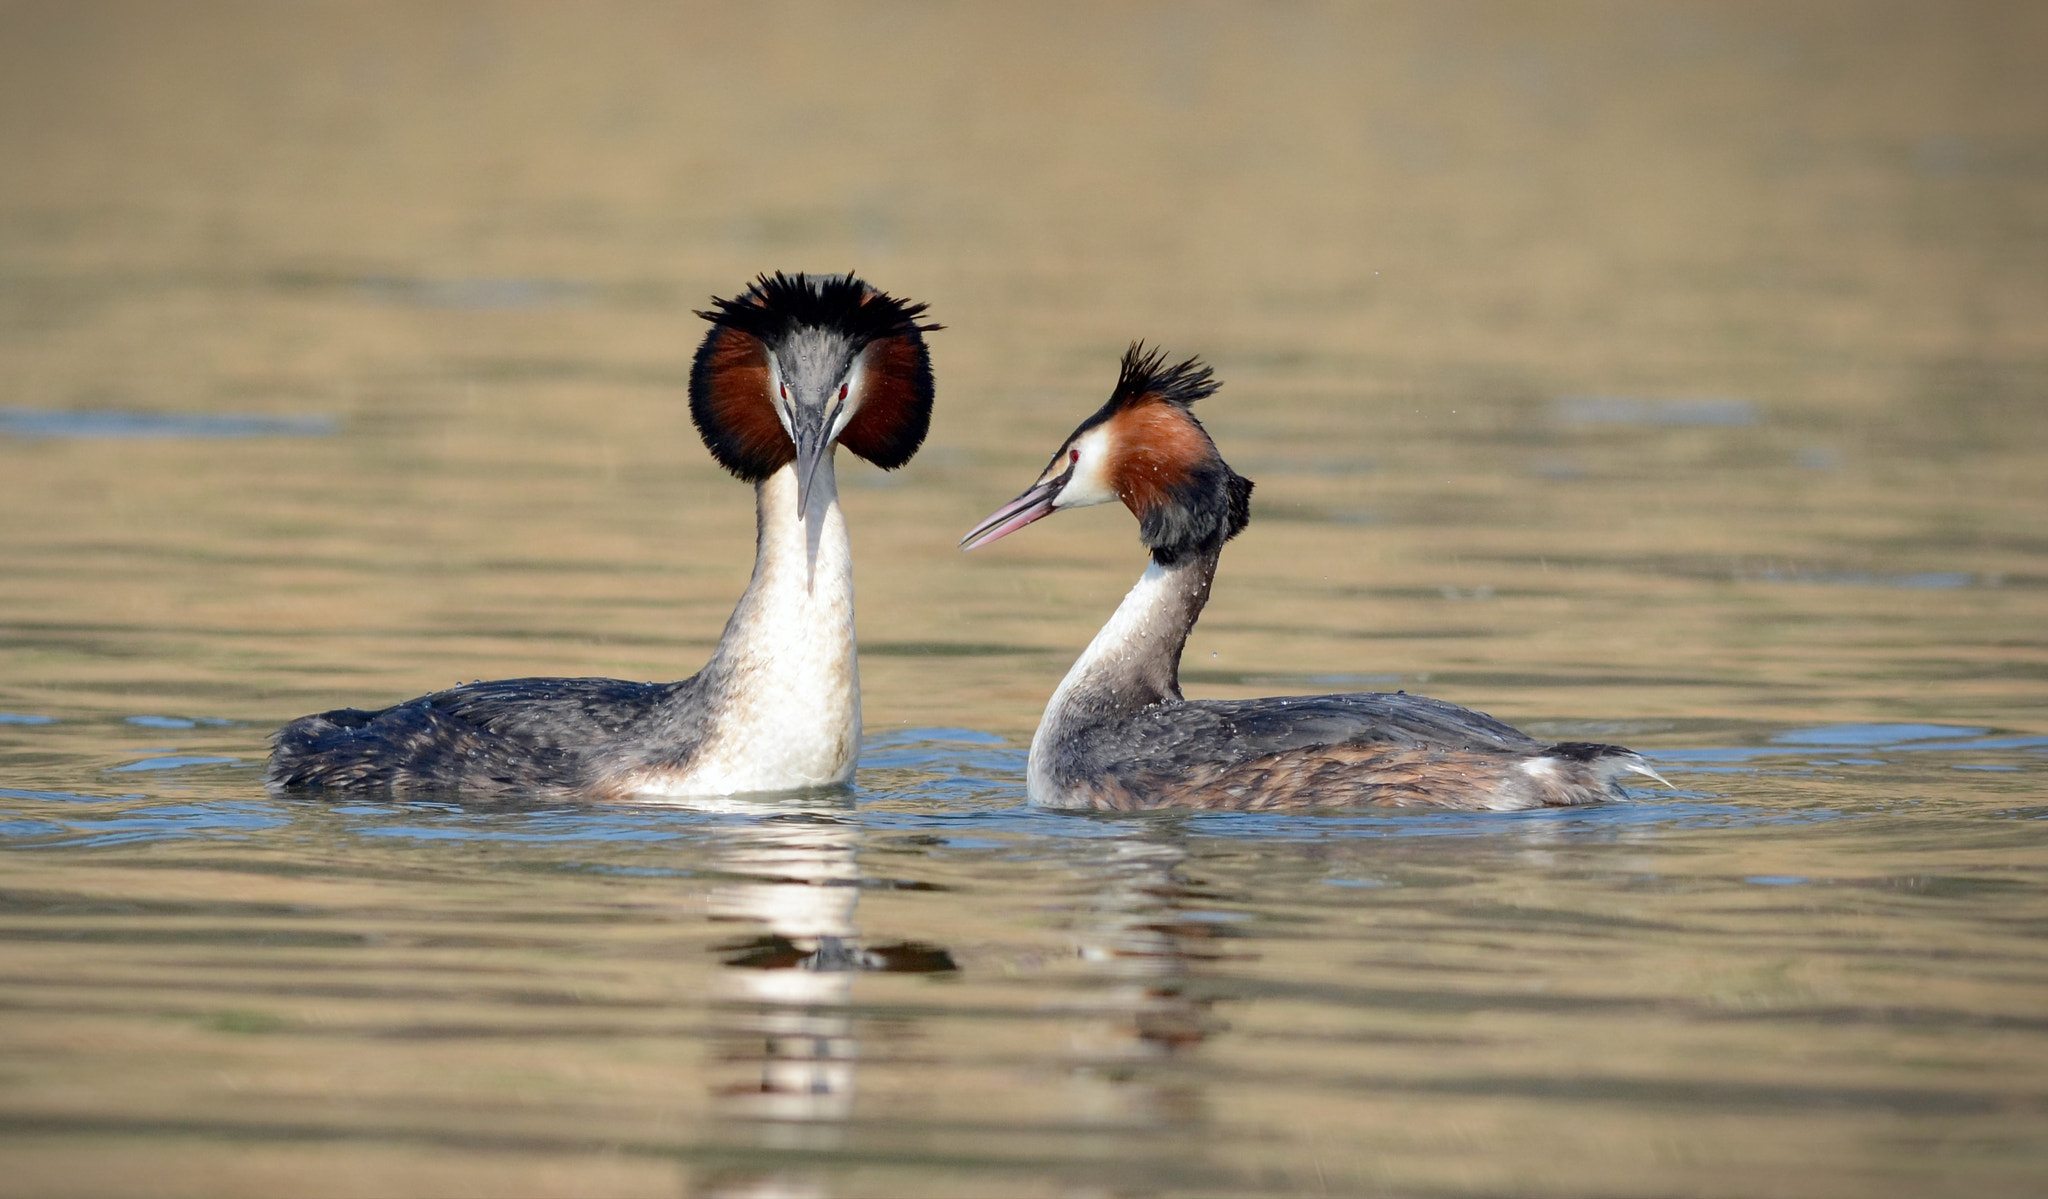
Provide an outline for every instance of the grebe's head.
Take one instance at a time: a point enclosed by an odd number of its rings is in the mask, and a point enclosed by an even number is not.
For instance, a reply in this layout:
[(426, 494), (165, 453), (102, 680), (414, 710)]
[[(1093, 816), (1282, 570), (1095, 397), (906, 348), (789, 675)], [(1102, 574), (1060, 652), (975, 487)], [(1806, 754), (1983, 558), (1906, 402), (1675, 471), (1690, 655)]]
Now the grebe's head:
[(837, 443), (884, 469), (895, 469), (913, 457), (929, 429), (934, 383), (923, 334), (942, 326), (919, 321), (927, 306), (890, 296), (852, 275), (763, 275), (733, 300), (714, 297), (711, 310), (697, 313), (713, 325), (695, 355), (689, 388), (692, 419), (715, 459), (736, 476), (756, 483), (794, 461), (799, 489), (799, 519), (807, 511), (812, 479)]
[(1171, 567), (1217, 549), (1247, 525), (1252, 482), (1231, 471), (1188, 406), (1218, 390), (1211, 368), (1194, 356), (1168, 366), (1163, 350), (1147, 350), (1140, 341), (1126, 350), (1116, 388), (1107, 402), (1068, 437), (1033, 486), (978, 525), (960, 543), (964, 550), (988, 544), (1058, 510), (1121, 500), (1140, 520), (1141, 538), (1159, 565)]

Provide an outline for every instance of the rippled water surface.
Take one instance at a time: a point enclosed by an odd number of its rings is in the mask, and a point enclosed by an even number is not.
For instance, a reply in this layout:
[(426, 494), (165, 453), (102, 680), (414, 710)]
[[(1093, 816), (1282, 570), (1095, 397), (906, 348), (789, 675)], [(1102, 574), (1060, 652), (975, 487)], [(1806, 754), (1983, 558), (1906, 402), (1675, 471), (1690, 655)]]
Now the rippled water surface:
[[(0, 1193), (32, 1195), (1397, 1196), (2024, 1196), (2048, 1185), (2048, 92), (2033, 56), (2048, 27), (2030, 6), (986, 6), (157, 6), (0, 4), (0, 1114)], [(748, 575), (752, 496), (708, 461), (683, 410), (696, 309), (763, 269), (852, 269), (933, 306), (940, 405), (926, 451), (893, 476), (841, 460), (858, 568), (867, 748), (850, 794), (677, 807), (476, 806), (274, 798), (259, 783), (269, 731), (307, 710), (389, 702), (465, 679), (542, 673), (678, 679), (700, 666)], [(1127, 514), (1070, 513), (964, 558), (957, 536), (1029, 481), (1138, 336), (1213, 360), (1226, 387), (1202, 415), (1258, 495), (1184, 663), (1193, 695), (1408, 688), (1479, 707), (1547, 736), (1631, 743), (1675, 783), (1598, 809), (1520, 814), (1053, 816), (1025, 804), (1022, 759), (1040, 704), (1143, 564)]]

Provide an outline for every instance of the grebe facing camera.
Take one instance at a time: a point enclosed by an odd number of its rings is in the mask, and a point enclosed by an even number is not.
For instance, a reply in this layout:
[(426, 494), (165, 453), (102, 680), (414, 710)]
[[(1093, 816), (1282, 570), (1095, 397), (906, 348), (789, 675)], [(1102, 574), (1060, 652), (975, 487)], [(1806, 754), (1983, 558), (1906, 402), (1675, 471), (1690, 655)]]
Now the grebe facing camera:
[(343, 709), (300, 718), (276, 734), (266, 780), (272, 788), (369, 793), (456, 792), (476, 796), (530, 795), (604, 799), (784, 791), (845, 784), (854, 774), (861, 728), (849, 537), (837, 497), (833, 458), (837, 444), (887, 470), (912, 458), (928, 432), (933, 396), (923, 305), (893, 298), (855, 277), (776, 274), (699, 314), (712, 323), (694, 359), (689, 388), (692, 421), (719, 464), (757, 489), (757, 551), (752, 577), (705, 668), (679, 683), (648, 683), (599, 678), (531, 678), (471, 683), (376, 711)]

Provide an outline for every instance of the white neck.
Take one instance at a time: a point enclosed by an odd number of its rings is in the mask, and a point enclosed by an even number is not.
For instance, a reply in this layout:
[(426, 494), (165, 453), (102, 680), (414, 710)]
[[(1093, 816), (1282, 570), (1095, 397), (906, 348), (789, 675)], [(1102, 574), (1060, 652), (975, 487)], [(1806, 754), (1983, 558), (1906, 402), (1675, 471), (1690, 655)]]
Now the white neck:
[(1063, 739), (1075, 731), (1128, 714), (1157, 703), (1181, 700), (1177, 668), (1187, 637), (1207, 600), (1218, 558), (1213, 553), (1172, 568), (1152, 563), (1073, 665), (1047, 705), (1030, 750), (1026, 784), (1033, 802), (1056, 805), (1059, 791), (1053, 768)]
[(798, 520), (795, 467), (788, 464), (757, 485), (757, 555), (751, 580), (702, 674), (700, 701), (710, 705), (707, 734), (683, 768), (651, 782), (646, 791), (673, 794), (726, 794), (757, 791), (782, 791), (846, 783), (854, 776), (861, 726), (850, 543), (830, 457), (818, 466), (808, 497), (810, 511)]

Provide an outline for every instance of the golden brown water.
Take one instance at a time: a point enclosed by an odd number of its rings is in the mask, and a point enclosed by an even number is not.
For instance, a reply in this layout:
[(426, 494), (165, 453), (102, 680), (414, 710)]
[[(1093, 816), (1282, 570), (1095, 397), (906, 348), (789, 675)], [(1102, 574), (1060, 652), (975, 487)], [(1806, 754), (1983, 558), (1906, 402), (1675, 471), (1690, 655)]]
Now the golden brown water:
[[(2033, 1195), (2048, 1185), (2048, 253), (2048, 10), (2026, 5), (746, 6), (132, 6), (0, 3), (0, 1190), (23, 1195)], [(723, 809), (504, 810), (268, 798), (258, 782), (268, 731), (298, 713), (528, 672), (679, 678), (699, 666), (748, 574), (752, 499), (701, 451), (682, 405), (697, 308), (764, 269), (848, 270), (933, 305), (940, 406), (926, 452), (896, 476), (841, 460), (856, 548), (869, 746), (855, 795)], [(1100, 401), (1133, 337), (1212, 358), (1227, 386), (1202, 415), (1258, 496), (1185, 661), (1195, 695), (1407, 688), (1474, 705), (1546, 734), (1632, 743), (1678, 784), (1596, 810), (1516, 816), (1082, 819), (1025, 807), (1021, 758), (1040, 704), (1143, 564), (1126, 514), (1068, 514), (969, 557), (951, 548)]]

